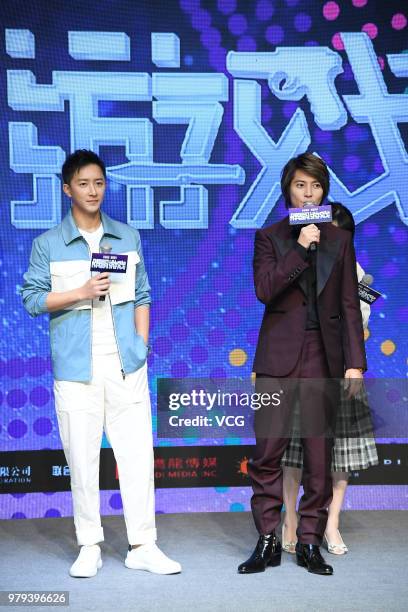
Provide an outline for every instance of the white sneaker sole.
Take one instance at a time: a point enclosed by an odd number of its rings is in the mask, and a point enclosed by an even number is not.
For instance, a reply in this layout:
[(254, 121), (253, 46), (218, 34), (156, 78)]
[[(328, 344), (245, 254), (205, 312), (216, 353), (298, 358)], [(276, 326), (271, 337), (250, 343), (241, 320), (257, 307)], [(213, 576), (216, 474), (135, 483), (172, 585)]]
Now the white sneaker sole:
[(154, 569), (150, 566), (149, 565), (140, 563), (137, 566), (129, 564), (129, 563), (126, 558), (125, 561), (125, 566), (129, 569), (145, 571), (147, 571), (151, 573), (162, 575), (172, 575), (181, 573), (181, 566), (180, 568), (176, 568), (173, 570), (168, 571), (164, 570), (160, 570)]
[(68, 574), (72, 577), (77, 578), (88, 578), (96, 576), (98, 570), (102, 568), (103, 564), (102, 559), (99, 559), (98, 563), (97, 561), (97, 566), (94, 572), (92, 573), (84, 573), (86, 572), (78, 573), (74, 573), (71, 568)]

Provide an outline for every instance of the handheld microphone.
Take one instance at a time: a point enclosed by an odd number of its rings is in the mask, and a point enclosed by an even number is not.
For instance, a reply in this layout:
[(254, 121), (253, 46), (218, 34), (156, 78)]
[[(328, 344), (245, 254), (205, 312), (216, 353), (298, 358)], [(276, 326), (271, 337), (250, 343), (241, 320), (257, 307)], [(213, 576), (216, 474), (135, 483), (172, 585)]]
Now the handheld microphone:
[(374, 277), (370, 274), (364, 274), (364, 275), (360, 282), (368, 286), (371, 286), (374, 280)]
[(378, 298), (383, 297), (381, 293), (373, 288), (371, 286), (374, 280), (373, 276), (370, 274), (365, 274), (361, 280), (358, 284), (358, 289), (359, 299), (367, 304), (372, 305)]
[[(307, 202), (300, 208), (289, 208), (289, 225), (300, 225), (304, 226), (309, 224), (318, 223), (332, 223), (332, 209), (331, 205), (319, 205), (314, 202)], [(310, 246), (310, 251), (316, 251), (317, 245), (314, 241)]]
[[(105, 243), (101, 245), (100, 246), (100, 252), (103, 254), (107, 254), (111, 253), (112, 249), (112, 247), (109, 243)], [(105, 295), (103, 295), (99, 297), (99, 301), (105, 301)]]
[[(305, 202), (303, 206), (303, 209), (308, 209), (313, 208), (319, 206), (317, 203), (311, 202)], [(317, 249), (317, 244), (316, 242), (312, 242), (309, 248), (310, 252), (315, 252)]]
[[(121, 275), (126, 274), (127, 269), (128, 255), (126, 254), (115, 254), (111, 253), (112, 247), (108, 242), (100, 246), (100, 252), (94, 253), (91, 254), (91, 272), (108, 272), (113, 274), (112, 281), (115, 280), (119, 283), (117, 275)], [(99, 301), (105, 301), (105, 296), (100, 296)]]

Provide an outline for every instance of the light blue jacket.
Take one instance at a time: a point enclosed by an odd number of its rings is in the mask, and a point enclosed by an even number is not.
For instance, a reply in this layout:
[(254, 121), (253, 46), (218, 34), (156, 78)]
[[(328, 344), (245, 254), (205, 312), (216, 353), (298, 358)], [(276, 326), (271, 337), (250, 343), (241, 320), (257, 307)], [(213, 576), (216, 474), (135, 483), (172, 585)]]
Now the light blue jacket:
[[(77, 228), (71, 210), (60, 224), (37, 237), (33, 242), (29, 268), (24, 277), (25, 282), (21, 290), (24, 306), (32, 317), (47, 312), (46, 299), (50, 291), (65, 291), (81, 287), (91, 276), (89, 247)], [(140, 237), (138, 231), (101, 213), (104, 232), (101, 242), (108, 242), (112, 247), (112, 253), (129, 255), (126, 274), (116, 275), (117, 283), (111, 276), (110, 298), (112, 309), (114, 328), (123, 375), (133, 372), (141, 367), (146, 361), (147, 349), (142, 337), (135, 332), (134, 311), (136, 307), (151, 303), (150, 288), (144, 265)], [(83, 300), (64, 310), (50, 313), (50, 340), (54, 379), (59, 380), (89, 382), (92, 376), (92, 300)]]

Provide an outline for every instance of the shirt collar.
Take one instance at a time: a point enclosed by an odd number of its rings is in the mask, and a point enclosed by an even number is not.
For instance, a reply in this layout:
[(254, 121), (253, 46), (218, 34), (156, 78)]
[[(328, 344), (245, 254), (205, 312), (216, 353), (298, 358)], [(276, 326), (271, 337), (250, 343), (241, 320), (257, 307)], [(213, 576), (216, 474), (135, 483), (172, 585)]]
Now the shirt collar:
[[(69, 244), (81, 236), (72, 214), (72, 208), (70, 210), (63, 220), (61, 224), (64, 241), (67, 245)], [(118, 223), (105, 214), (101, 210), (101, 220), (104, 231), (103, 235), (108, 235), (116, 238), (120, 238), (120, 233), (118, 229)]]

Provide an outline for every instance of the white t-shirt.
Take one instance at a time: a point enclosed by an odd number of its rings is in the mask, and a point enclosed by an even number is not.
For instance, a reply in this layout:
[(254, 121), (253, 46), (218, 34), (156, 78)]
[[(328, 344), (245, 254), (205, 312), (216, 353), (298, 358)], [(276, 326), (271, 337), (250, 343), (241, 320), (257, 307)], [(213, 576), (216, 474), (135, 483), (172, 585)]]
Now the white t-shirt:
[[(111, 303), (109, 295), (106, 295), (105, 300), (100, 302), (99, 298), (92, 300), (92, 353), (95, 355), (104, 355), (114, 353), (118, 351), (113, 324)], [(78, 228), (81, 234), (88, 244), (91, 253), (100, 253), (100, 241), (103, 235), (103, 226), (101, 223), (97, 230), (90, 232)]]

